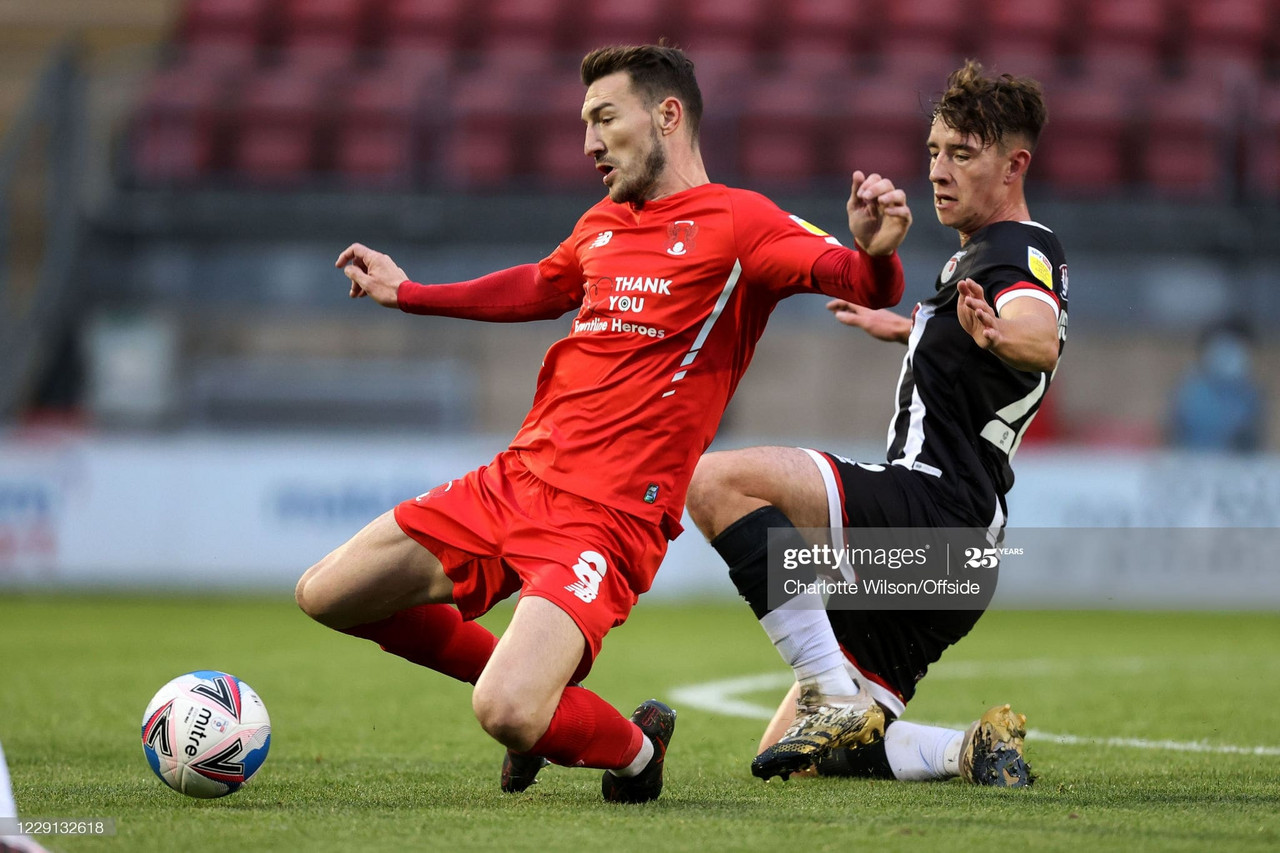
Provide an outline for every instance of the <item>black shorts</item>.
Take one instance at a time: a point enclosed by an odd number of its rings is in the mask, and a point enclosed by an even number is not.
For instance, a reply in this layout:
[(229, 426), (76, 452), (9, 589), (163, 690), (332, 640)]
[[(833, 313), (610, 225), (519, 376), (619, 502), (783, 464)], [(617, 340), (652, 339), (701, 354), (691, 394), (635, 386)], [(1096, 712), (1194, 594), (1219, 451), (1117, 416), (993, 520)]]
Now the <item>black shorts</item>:
[[(826, 612), (845, 656), (876, 700), (899, 716), (931, 664), (937, 661), (945, 649), (966, 635), (982, 615), (982, 610), (901, 611), (832, 609)], [(997, 504), (987, 513), (976, 507), (956, 507), (941, 503), (931, 475), (895, 465), (858, 463), (832, 454), (806, 450), (817, 464), (826, 485), (831, 529), (907, 527), (974, 528), (976, 519), (985, 519), (980, 526), (999, 532), (1005, 517)]]

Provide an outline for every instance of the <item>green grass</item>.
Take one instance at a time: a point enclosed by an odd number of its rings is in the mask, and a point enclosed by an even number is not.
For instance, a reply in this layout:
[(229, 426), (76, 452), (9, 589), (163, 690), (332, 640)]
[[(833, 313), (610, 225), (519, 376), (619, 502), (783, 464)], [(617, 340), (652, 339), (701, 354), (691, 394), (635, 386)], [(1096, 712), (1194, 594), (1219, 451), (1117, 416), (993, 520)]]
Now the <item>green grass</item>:
[[(959, 782), (924, 784), (822, 779), (763, 785), (747, 772), (763, 723), (681, 706), (661, 801), (636, 808), (602, 803), (598, 771), (547, 768), (539, 785), (522, 796), (501, 795), (496, 784), (500, 750), (470, 717), (469, 688), (380, 652), (371, 644), (323, 630), (281, 599), (179, 599), (0, 597), (0, 732), (24, 816), (115, 818), (115, 837), (45, 836), (44, 843), (61, 851), (392, 851), (448, 849), (709, 851), (714, 850), (1083, 849), (1280, 849), (1280, 758), (1029, 739), (1028, 752), (1041, 780), (1028, 791), (977, 789)], [(1038, 731), (1087, 738), (1124, 738), (1245, 746), (1280, 746), (1280, 616), (1272, 614), (993, 612), (924, 681), (908, 717), (961, 724), (995, 702), (1012, 701)], [(198, 668), (225, 669), (243, 678), (261, 694), (273, 718), (272, 752), (260, 774), (243, 792), (217, 801), (189, 800), (166, 789), (148, 770), (138, 740), (141, 712), (155, 689), (174, 675)], [(650, 695), (665, 698), (680, 685), (780, 670), (777, 657), (743, 605), (666, 606), (642, 602), (627, 625), (610, 636), (588, 685), (626, 712)], [(744, 697), (768, 706), (779, 698), (770, 694)], [(489, 617), (499, 630), (506, 612)]]

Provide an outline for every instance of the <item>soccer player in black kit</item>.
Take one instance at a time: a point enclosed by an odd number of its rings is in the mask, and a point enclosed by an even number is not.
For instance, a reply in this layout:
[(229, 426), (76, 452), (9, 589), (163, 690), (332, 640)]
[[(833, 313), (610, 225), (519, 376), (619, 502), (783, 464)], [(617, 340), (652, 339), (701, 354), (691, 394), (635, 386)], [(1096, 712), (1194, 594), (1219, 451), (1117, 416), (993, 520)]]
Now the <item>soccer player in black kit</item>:
[(751, 771), (763, 779), (800, 772), (915, 780), (961, 777), (974, 784), (1020, 787), (1033, 779), (1023, 755), (1025, 717), (1002, 704), (989, 709), (964, 732), (898, 720), (930, 665), (974, 626), (982, 610), (825, 610), (816, 595), (770, 610), (767, 600), (767, 541), (770, 528), (804, 546), (798, 528), (829, 528), (836, 546), (844, 545), (842, 528), (965, 528), (985, 530), (995, 542), (1007, 521), (1004, 495), (1014, 483), (1010, 463), (1052, 380), (1065, 337), (1067, 322), (1067, 264), (1053, 231), (1031, 220), (1024, 194), (1025, 176), (1047, 115), (1040, 86), (1032, 79), (990, 75), (972, 60), (949, 77), (946, 91), (935, 104), (927, 144), (938, 221), (958, 231), (961, 247), (941, 268), (934, 296), (918, 304), (911, 318), (835, 300), (828, 305), (842, 323), (864, 329), (875, 338), (907, 344), (884, 463), (863, 464), (804, 448), (760, 447), (704, 455), (696, 471), (687, 501), (691, 516), (728, 565), (731, 578), (796, 676), (796, 683), (767, 729)]

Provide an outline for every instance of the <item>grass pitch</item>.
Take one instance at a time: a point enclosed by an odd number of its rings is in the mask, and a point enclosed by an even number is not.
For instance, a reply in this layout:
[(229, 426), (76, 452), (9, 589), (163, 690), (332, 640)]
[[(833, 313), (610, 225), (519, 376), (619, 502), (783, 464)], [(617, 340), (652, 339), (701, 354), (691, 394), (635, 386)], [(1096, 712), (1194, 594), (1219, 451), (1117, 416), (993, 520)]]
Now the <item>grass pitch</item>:
[[(470, 714), (469, 688), (309, 622), (284, 595), (270, 599), (0, 597), (0, 732), (24, 817), (115, 818), (117, 835), (109, 837), (44, 836), (53, 851), (208, 851), (611, 850), (619, 851), (993, 849), (1280, 850), (1280, 614), (993, 612), (925, 680), (907, 718), (960, 726), (996, 702), (1010, 701), (1029, 718), (1028, 754), (1040, 780), (1026, 791), (981, 790), (956, 781), (923, 784), (827, 779), (761, 783), (747, 771), (764, 721), (715, 713), (674, 700), (679, 688), (783, 670), (775, 653), (742, 604), (639, 605), (628, 624), (611, 635), (587, 684), (627, 713), (650, 695), (671, 701), (680, 714), (667, 765), (666, 789), (660, 801), (633, 808), (601, 802), (598, 771), (550, 767), (531, 791), (513, 796), (498, 792), (499, 747), (484, 735)], [(233, 672), (258, 690), (274, 723), (271, 753), (262, 771), (245, 790), (219, 801), (190, 800), (168, 790), (150, 773), (139, 745), (140, 714), (154, 691), (174, 675), (203, 667)], [(733, 696), (762, 708), (776, 705), (781, 688)], [(500, 631), (506, 611), (486, 618)]]

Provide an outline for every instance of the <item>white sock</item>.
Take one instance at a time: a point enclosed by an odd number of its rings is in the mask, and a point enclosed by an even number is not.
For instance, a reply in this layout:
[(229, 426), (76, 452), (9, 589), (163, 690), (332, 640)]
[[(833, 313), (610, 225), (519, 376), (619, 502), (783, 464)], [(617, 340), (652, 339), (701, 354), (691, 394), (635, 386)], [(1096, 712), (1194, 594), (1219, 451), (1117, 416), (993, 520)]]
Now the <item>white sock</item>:
[(643, 736), (640, 749), (635, 758), (625, 767), (613, 769), (608, 771), (619, 777), (633, 777), (637, 775), (646, 767), (653, 756), (655, 748), (649, 736)]
[(769, 612), (760, 619), (760, 623), (783, 658), (791, 666), (801, 686), (815, 686), (821, 694), (828, 696), (854, 696), (860, 689), (845, 667), (845, 661), (827, 616), (819, 601), (812, 610), (801, 597), (790, 601), (787, 607)]
[(886, 727), (884, 741), (886, 757), (896, 779), (906, 781), (920, 781), (951, 778), (959, 775), (959, 758), (964, 736), (964, 731), (924, 725), (898, 720)]

